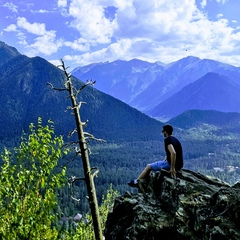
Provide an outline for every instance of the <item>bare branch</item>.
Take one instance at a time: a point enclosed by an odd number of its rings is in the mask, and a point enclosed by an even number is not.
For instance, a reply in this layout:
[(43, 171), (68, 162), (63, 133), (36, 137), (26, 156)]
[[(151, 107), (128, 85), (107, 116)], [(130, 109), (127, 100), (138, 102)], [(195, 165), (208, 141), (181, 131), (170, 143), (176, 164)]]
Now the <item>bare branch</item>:
[[(77, 156), (81, 156), (81, 152), (80, 149), (79, 149), (76, 147), (74, 147), (75, 153), (76, 154), (63, 165), (60, 167), (62, 168), (66, 166), (70, 163), (75, 160)], [(73, 144), (72, 142), (71, 144)], [(69, 143), (68, 145), (70, 145)], [(73, 148), (72, 149), (73, 151)]]
[(52, 88), (51, 89), (59, 91), (68, 91), (68, 89), (66, 88), (56, 88), (49, 82), (46, 84), (48, 85)]
[(62, 168), (66, 167), (68, 164), (75, 160), (75, 158), (77, 155), (74, 156), (74, 157), (69, 160), (63, 165), (60, 167)]
[(72, 130), (68, 135), (68, 138), (70, 138), (73, 134), (77, 132), (77, 129)]
[(79, 102), (78, 107), (77, 105), (78, 109), (80, 109), (82, 104), (88, 104), (85, 102), (81, 102), (83, 101)]
[(93, 86), (96, 82), (97, 81), (87, 80), (87, 83), (83, 85), (82, 85), (80, 89), (76, 91), (76, 97), (78, 95), (80, 91), (81, 91), (86, 87), (90, 85)]
[(76, 147), (75, 146), (75, 151), (76, 155), (81, 155), (81, 150)]
[(106, 142), (106, 140), (100, 139), (97, 138), (93, 136), (93, 135), (86, 132), (84, 132), (85, 140), (91, 139), (99, 142)]
[(74, 197), (71, 195), (70, 194), (71, 199), (72, 199), (78, 202), (82, 200), (80, 199), (78, 199)]
[(96, 175), (97, 177), (98, 172), (99, 174), (99, 169), (97, 167), (93, 167), (92, 169), (91, 167), (91, 172), (93, 179)]
[[(70, 146), (75, 144), (79, 144), (79, 141), (75, 142), (74, 141), (70, 142), (66, 144), (64, 144), (65, 149), (66, 148), (69, 148)], [(73, 149), (73, 148), (72, 147), (72, 149)], [(75, 148), (74, 147), (74, 149), (75, 149)]]
[(90, 148), (88, 148), (88, 154), (91, 155), (92, 153)]
[(87, 80), (87, 83), (82, 86), (79, 90), (80, 91), (86, 87), (90, 85), (93, 86), (96, 82), (97, 81)]
[(83, 178), (78, 178), (74, 176), (73, 176), (68, 179), (68, 180), (70, 191), (70, 197), (74, 200), (79, 202), (81, 200), (74, 197), (73, 196), (73, 183), (76, 181), (81, 181), (81, 180), (85, 181), (87, 179)]
[(82, 122), (82, 126), (85, 127), (86, 127), (89, 121), (89, 120), (84, 121), (86, 122)]

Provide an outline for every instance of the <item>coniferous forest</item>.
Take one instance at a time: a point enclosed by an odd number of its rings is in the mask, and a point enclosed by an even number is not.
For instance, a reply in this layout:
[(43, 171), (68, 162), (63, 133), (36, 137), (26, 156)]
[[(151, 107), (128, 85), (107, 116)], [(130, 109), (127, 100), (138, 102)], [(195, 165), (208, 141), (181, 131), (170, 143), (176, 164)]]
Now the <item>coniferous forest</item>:
[[(47, 228), (49, 239), (57, 239), (59, 225), (50, 231), (53, 224), (59, 223), (60, 219), (67, 218), (71, 219), (79, 213), (87, 217), (89, 213), (89, 205), (84, 181), (78, 181), (69, 189), (68, 179), (74, 177), (83, 178), (84, 174), (81, 157), (76, 155), (76, 151), (72, 151), (69, 142), (77, 141), (75, 137), (69, 139), (68, 134), (75, 129), (74, 119), (69, 110), (70, 100), (63, 92), (55, 92), (48, 86), (49, 81), (57, 88), (64, 86), (65, 77), (62, 71), (39, 57), (31, 58), (21, 55), (17, 51), (4, 45), (0, 45), (3, 57), (0, 62), (0, 98), (1, 104), (0, 113), (1, 117), (0, 128), (1, 176), (0, 208), (4, 229), (1, 229), (2, 239), (9, 239), (6, 234), (16, 226), (20, 227), (19, 234), (29, 233), (33, 236), (24, 239), (34, 239), (36, 233), (30, 233), (29, 229), (38, 224), (35, 217), (40, 212), (34, 212), (34, 205), (37, 211), (46, 210), (46, 226), (39, 225), (38, 233)], [(95, 183), (100, 210), (106, 206), (103, 196), (108, 196), (112, 202), (116, 190), (120, 195), (127, 191), (137, 191), (128, 187), (127, 182), (132, 179), (137, 177), (147, 163), (163, 159), (165, 155), (161, 130), (164, 123), (150, 117), (114, 98), (97, 90), (91, 86), (87, 86), (81, 93), (78, 100), (83, 102), (81, 109), (81, 117), (84, 122), (89, 120), (84, 130), (105, 142), (100, 142), (93, 140), (88, 141), (89, 154), (91, 167), (100, 171), (95, 178)], [(223, 181), (233, 184), (239, 181), (240, 153), (239, 147), (240, 143), (240, 113), (225, 113), (209, 110), (189, 110), (168, 121), (174, 128), (173, 134), (182, 142), (184, 157), (184, 168), (219, 178)], [(20, 213), (25, 209), (26, 203), (32, 211), (32, 217), (25, 222)], [(60, 230), (67, 229), (75, 234), (74, 224), (69, 222)], [(78, 89), (83, 86), (83, 82), (73, 77), (74, 86)], [(54, 132), (46, 126), (50, 121), (54, 127)], [(34, 126), (39, 126), (39, 132), (35, 132)], [(16, 211), (16, 215), (11, 215), (12, 210)], [(46, 205), (41, 205), (41, 200), (45, 201)], [(39, 136), (44, 142), (38, 142)], [(14, 218), (9, 220), (9, 214)], [(103, 211), (105, 216), (108, 209)], [(27, 186), (30, 181), (32, 187)], [(29, 199), (35, 201), (33, 205)], [(18, 184), (23, 187), (18, 188)], [(41, 152), (40, 158), (38, 152)]]

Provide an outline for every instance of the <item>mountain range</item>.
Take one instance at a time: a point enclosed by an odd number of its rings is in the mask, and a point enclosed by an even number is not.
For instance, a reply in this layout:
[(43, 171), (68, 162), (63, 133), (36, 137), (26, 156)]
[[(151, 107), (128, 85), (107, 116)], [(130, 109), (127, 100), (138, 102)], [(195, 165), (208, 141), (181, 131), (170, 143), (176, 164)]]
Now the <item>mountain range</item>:
[[(128, 61), (119, 60), (109, 63), (97, 63), (75, 69), (72, 74), (85, 80), (90, 79), (98, 80), (95, 86), (86, 88), (80, 95), (80, 99), (88, 104), (82, 106), (81, 112), (84, 117), (90, 119), (88, 130), (99, 137), (110, 139), (150, 138), (159, 139), (159, 128), (164, 124), (152, 118), (174, 119), (177, 126), (183, 117), (187, 123), (185, 112), (191, 112), (191, 119), (197, 121), (204, 116), (193, 110), (213, 110), (213, 112), (240, 112), (240, 91), (239, 80), (240, 72), (239, 68), (211, 60), (201, 60), (195, 57), (188, 57), (171, 64), (164, 64), (160, 62), (150, 63), (135, 59)], [(0, 140), (17, 136), (28, 127), (30, 122), (36, 122), (37, 116), (42, 116), (46, 119), (51, 119), (55, 122), (57, 132), (66, 135), (74, 128), (74, 122), (70, 113), (65, 110), (70, 103), (64, 94), (51, 89), (46, 83), (50, 82), (57, 87), (63, 86), (64, 74), (61, 70), (40, 57), (29, 58), (21, 54), (14, 48), (0, 41), (0, 99), (1, 103)], [(125, 102), (143, 102), (145, 98), (145, 105), (141, 105), (140, 109), (134, 108), (113, 96), (103, 93), (104, 89), (118, 93), (119, 98), (125, 96)], [(140, 111), (158, 95), (159, 103), (154, 103), (148, 115)], [(73, 77), (74, 84), (78, 87), (85, 83)], [(162, 88), (157, 87), (158, 82)], [(208, 115), (210, 111), (204, 111)], [(101, 91), (97, 90), (100, 85)]]
[[(163, 113), (167, 116), (175, 115), (167, 122), (174, 126), (174, 132), (183, 144), (185, 167), (197, 171), (208, 171), (212, 174), (215, 166), (223, 168), (230, 165), (239, 168), (239, 156), (240, 112), (227, 113), (214, 110), (191, 110), (192, 104), (200, 100), (199, 105), (204, 109), (210, 106), (209, 102), (200, 98), (217, 96), (216, 101), (223, 108), (229, 105), (237, 108), (239, 87), (237, 83), (238, 68), (214, 62), (221, 69), (225, 69), (229, 74), (228, 78), (223, 73), (209, 72), (199, 78), (195, 81), (184, 78), (189, 82), (179, 91), (165, 99), (161, 96), (162, 104), (167, 104), (169, 111)], [(164, 123), (149, 116), (141, 111), (118, 99), (95, 88), (98, 84), (98, 80), (96, 85), (84, 88), (78, 96), (78, 101), (86, 102), (80, 109), (82, 121), (90, 120), (84, 131), (92, 134), (97, 138), (107, 140), (104, 144), (91, 144), (91, 162), (99, 168), (99, 174), (96, 180), (99, 200), (106, 191), (111, 183), (121, 192), (128, 190), (127, 182), (139, 173), (148, 162), (157, 160), (165, 155), (161, 130)], [(64, 87), (65, 76), (63, 71), (42, 58), (38, 57), (30, 58), (21, 54), (14, 48), (4, 43), (0, 42), (0, 128), (0, 151), (5, 147), (16, 147), (19, 143), (19, 137), (23, 131), (27, 131), (30, 123), (37, 123), (37, 118), (41, 117), (44, 125), (48, 119), (53, 120), (56, 134), (63, 135), (65, 142), (70, 140), (66, 137), (75, 127), (75, 121), (71, 113), (67, 108), (71, 103), (67, 93), (52, 90), (48, 84), (49, 82), (56, 88)], [(152, 64), (135, 59), (129, 62), (121, 61), (112, 62), (110, 70), (106, 64), (105, 74), (112, 70), (122, 76), (122, 81), (128, 79), (127, 83), (131, 78), (125, 78), (134, 70), (135, 78), (134, 89), (138, 89), (139, 94), (134, 99), (132, 94), (126, 94), (132, 101), (143, 94), (143, 89), (148, 89), (155, 84), (154, 80), (173, 67), (174, 63), (168, 65), (158, 62)], [(99, 74), (104, 74), (101, 70), (101, 64), (93, 64), (80, 69), (85, 74), (82, 81), (72, 76), (73, 85), (79, 90), (87, 79), (99, 80), (90, 75), (90, 70), (99, 67)], [(173, 76), (177, 76), (202, 60), (190, 57), (178, 62), (178, 73), (170, 72)], [(79, 176), (81, 170), (79, 160), (68, 165), (68, 175)], [(169, 83), (164, 88), (174, 90), (179, 82), (172, 82), (170, 77), (164, 81)], [(238, 175), (231, 174), (224, 177), (229, 181), (233, 182), (238, 179)], [(125, 94), (128, 87), (120, 81), (119, 93), (124, 89)], [(182, 113), (178, 109), (182, 103), (187, 106)], [(77, 188), (77, 195), (83, 194), (81, 188)], [(172, 109), (166, 101), (170, 99), (173, 105)], [(66, 207), (68, 197), (63, 202)], [(125, 66), (123, 72), (119, 66)], [(179, 63), (188, 62), (187, 66)], [(155, 104), (155, 109), (162, 106)], [(192, 75), (196, 74), (192, 67)], [(137, 81), (141, 75), (141, 81)], [(151, 75), (151, 79), (146, 78)], [(165, 92), (165, 96), (169, 93)]]
[(165, 64), (161, 62), (150, 63), (136, 59), (129, 61), (118, 61), (92, 64), (84, 67), (79, 67), (73, 70), (72, 74), (80, 79), (92, 79), (96, 80), (96, 88), (123, 101), (133, 107), (143, 112), (152, 117), (163, 120), (168, 120), (187, 110), (195, 109), (204, 110), (217, 110), (225, 112), (229, 112), (234, 111), (239, 112), (240, 103), (239, 98), (240, 74), (240, 68), (209, 59), (202, 59), (190, 56), (169, 64)]
[[(0, 125), (0, 141), (12, 138), (20, 135), (23, 130), (26, 131), (30, 123), (36, 123), (38, 116), (42, 117), (44, 122), (51, 118), (54, 122), (56, 127), (56, 133), (67, 136), (69, 132), (75, 129), (75, 121), (70, 112), (65, 110), (72, 103), (65, 93), (52, 90), (48, 84), (49, 82), (58, 89), (64, 87), (64, 75), (62, 70), (54, 66), (44, 59), (39, 57), (30, 58), (21, 54), (14, 48), (0, 41), (0, 54), (1, 58), (0, 65), (0, 100), (1, 104), (0, 113), (1, 118)], [(97, 90), (93, 87), (86, 87), (79, 95), (79, 100), (88, 103), (81, 106), (82, 121), (90, 120), (86, 130), (94, 135), (95, 137), (109, 140), (114, 139), (118, 139), (159, 138), (158, 132), (163, 123), (153, 119), (119, 100), (109, 95), (103, 93)], [(84, 83), (73, 77), (72, 80), (76, 88), (80, 88)]]
[(226, 77), (216, 73), (210, 72), (205, 75), (194, 82), (189, 84), (173, 95), (162, 102), (151, 111), (151, 115), (154, 117), (158, 117), (158, 113), (161, 113), (161, 117), (166, 118), (171, 118), (191, 109), (206, 110), (215, 110), (223, 112), (240, 112), (240, 86), (233, 81)]

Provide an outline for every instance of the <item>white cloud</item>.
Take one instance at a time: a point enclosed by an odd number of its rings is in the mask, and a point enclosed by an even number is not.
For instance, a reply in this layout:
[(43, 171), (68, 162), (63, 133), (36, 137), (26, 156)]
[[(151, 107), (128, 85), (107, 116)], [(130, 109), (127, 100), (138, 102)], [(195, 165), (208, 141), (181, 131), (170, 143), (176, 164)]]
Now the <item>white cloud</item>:
[(227, 0), (215, 0), (219, 3), (224, 4), (229, 1)]
[[(63, 45), (63, 41), (62, 39), (56, 40), (56, 32), (51, 30), (52, 31), (47, 31), (45, 27), (45, 24), (41, 23), (33, 22), (35, 23), (29, 23), (26, 18), (22, 17), (18, 17), (17, 19), (17, 23), (9, 25), (8, 27), (4, 29), (4, 31), (15, 32), (18, 34), (16, 35), (18, 39), (20, 44), (24, 46), (26, 50), (25, 54), (31, 57), (36, 55), (43, 54), (47, 56), (51, 55), (53, 53), (57, 52), (59, 48)], [(28, 39), (30, 39), (29, 34), (32, 34), (33, 39), (32, 42), (34, 43), (29, 43)]]
[[(36, 16), (40, 16), (40, 14), (35, 14), (35, 21), (30, 23), (29, 19), (29, 15), (23, 15), (17, 19), (15, 24), (11, 24), (3, 30), (3, 35), (7, 32), (16, 32), (19, 40), (25, 47), (29, 55), (42, 54), (49, 57), (51, 53), (61, 54), (60, 58), (65, 55), (64, 59), (81, 65), (99, 61), (112, 61), (118, 59), (130, 60), (132, 58), (137, 58), (149, 61), (158, 61), (169, 62), (177, 60), (188, 55), (197, 56), (203, 58), (223, 59), (229, 62), (237, 62), (240, 43), (239, 28), (236, 23), (232, 24), (226, 20), (222, 14), (219, 14), (217, 20), (211, 21), (208, 17), (208, 4), (210, 0), (199, 0), (197, 5), (195, 0), (149, 0), (147, 1), (137, 0), (57, 0), (58, 10), (57, 14), (61, 11), (64, 22), (56, 15), (59, 22), (57, 22), (54, 30), (47, 30), (48, 27), (47, 22), (54, 10), (49, 8), (48, 13), (49, 18), (38, 20)], [(228, 4), (227, 0), (211, 0), (223, 4)], [(47, 12), (44, 10), (37, 10), (42, 13)], [(25, 9), (20, 13), (26, 13)]]
[(62, 7), (63, 8), (67, 7), (67, 0), (58, 0), (57, 3), (57, 4), (60, 9)]
[[(114, 0), (113, 3), (114, 6), (118, 8), (119, 8), (119, 10), (123, 11), (124, 9), (131, 8), (133, 5), (134, 0)], [(157, 2), (156, 0), (155, 2)]]
[(217, 16), (216, 16), (218, 19), (223, 18), (223, 14), (219, 13), (221, 14), (217, 14)]
[(70, 26), (78, 31), (81, 37), (90, 41), (94, 45), (98, 43), (103, 44), (110, 43), (113, 33), (115, 26), (115, 20), (111, 21), (111, 20), (106, 18), (104, 14), (104, 7), (99, 4), (98, 1), (80, 0), (72, 0), (69, 7), (69, 15), (75, 19), (70, 23)]
[(64, 45), (71, 48), (71, 49), (83, 52), (89, 51), (90, 47), (90, 43), (84, 39), (82, 38), (77, 39), (79, 40), (75, 40), (72, 42), (68, 41), (64, 42)]
[[(207, 56), (212, 49), (231, 49), (233, 45), (234, 34), (226, 19), (221, 19), (213, 22), (208, 19), (206, 15), (201, 12), (196, 6), (194, 1), (190, 0), (181, 1), (175, 0), (170, 1), (166, 0), (157, 1), (158, 4), (154, 1), (149, 0), (148, 2), (134, 1), (133, 3), (133, 7), (117, 12), (118, 28), (117, 36), (137, 40), (135, 46), (139, 40), (139, 47), (144, 46), (143, 41), (153, 43), (156, 52), (163, 47), (169, 49), (168, 53), (177, 54), (183, 52), (183, 49), (187, 47), (192, 50), (187, 54), (199, 56), (199, 54)], [(138, 52), (144, 52), (144, 47)], [(173, 47), (176, 51), (170, 51)], [(203, 52), (197, 52), (197, 50), (201, 51)]]
[(4, 31), (9, 32), (16, 32), (17, 30), (17, 26), (14, 24), (10, 24), (10, 25), (6, 27), (8, 28), (3, 29)]
[(44, 35), (46, 33), (45, 24), (41, 23), (35, 23), (37, 22), (31, 23), (30, 23), (26, 20), (27, 19), (23, 17), (19, 17), (17, 20), (17, 25), (18, 27), (23, 29), (30, 33), (37, 35)]
[(55, 41), (55, 34), (52, 32), (46, 32), (45, 34), (36, 38), (35, 39), (33, 44), (27, 45), (25, 46), (27, 50), (27, 55), (31, 57), (31, 56), (35, 56), (39, 54), (39, 53), (49, 56), (54, 53), (58, 51), (59, 47), (61, 47), (63, 43), (62, 39)]
[(64, 60), (71, 61), (73, 61), (80, 65), (85, 65), (94, 62), (100, 62), (104, 60), (105, 61), (112, 61), (118, 59), (126, 60), (130, 60), (133, 56), (131, 56), (131, 48), (133, 44), (132, 40), (128, 39), (124, 39), (120, 40), (116, 43), (111, 44), (110, 46), (97, 51), (92, 52), (88, 52), (81, 55), (68, 55), (64, 56)]
[(11, 2), (8, 2), (3, 5), (3, 6), (7, 8), (13, 12), (18, 13), (18, 7)]
[(202, 2), (200, 4), (202, 8), (206, 7), (207, 3), (207, 0), (202, 0)]
[(32, 13), (50, 13), (51, 11), (43, 9), (39, 9), (41, 10), (31, 10)]
[[(230, 56), (237, 45), (240, 45), (239, 37), (229, 25), (228, 21), (220, 17), (217, 21), (210, 21), (205, 13), (201, 12), (197, 7), (194, 0), (185, 0), (181, 1), (177, 0), (155, 0), (141, 1), (133, 0), (131, 1), (119, 0), (112, 1), (111, 4), (118, 8), (116, 12), (116, 16), (114, 20), (114, 26), (104, 18), (103, 9), (99, 4), (107, 1), (91, 1), (91, 3), (81, 0), (73, 0), (70, 13), (75, 19), (72, 23), (86, 40), (92, 45), (92, 39), (97, 39), (97, 37), (110, 36), (115, 37), (115, 42), (103, 47), (98, 50), (80, 55), (66, 56), (66, 61), (71, 59), (80, 64), (84, 64), (106, 60), (139, 58), (145, 60), (159, 60), (165, 62), (170, 62), (189, 55), (198, 56), (202, 58), (207, 58), (220, 59), (222, 54), (224, 58), (230, 60)], [(206, 0), (202, 0), (202, 7), (206, 4)], [(82, 44), (78, 45), (80, 50), (82, 50)], [(85, 13), (81, 12), (84, 8)], [(87, 12), (89, 17), (85, 16)]]

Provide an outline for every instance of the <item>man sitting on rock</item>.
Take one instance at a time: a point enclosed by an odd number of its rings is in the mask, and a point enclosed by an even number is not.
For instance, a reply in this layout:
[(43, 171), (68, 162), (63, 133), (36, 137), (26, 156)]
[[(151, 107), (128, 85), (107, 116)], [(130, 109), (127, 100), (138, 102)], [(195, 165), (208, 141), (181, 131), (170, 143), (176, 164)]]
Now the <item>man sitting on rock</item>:
[(149, 174), (151, 170), (155, 171), (159, 171), (163, 169), (169, 170), (172, 176), (172, 177), (176, 177), (176, 171), (179, 171), (183, 166), (183, 159), (182, 148), (181, 144), (177, 138), (173, 136), (172, 137), (173, 127), (170, 125), (164, 125), (162, 131), (165, 137), (164, 142), (166, 154), (165, 160), (161, 161), (158, 161), (147, 165), (137, 179), (133, 180), (132, 180), (127, 184), (131, 187), (138, 187), (138, 180), (146, 178)]

